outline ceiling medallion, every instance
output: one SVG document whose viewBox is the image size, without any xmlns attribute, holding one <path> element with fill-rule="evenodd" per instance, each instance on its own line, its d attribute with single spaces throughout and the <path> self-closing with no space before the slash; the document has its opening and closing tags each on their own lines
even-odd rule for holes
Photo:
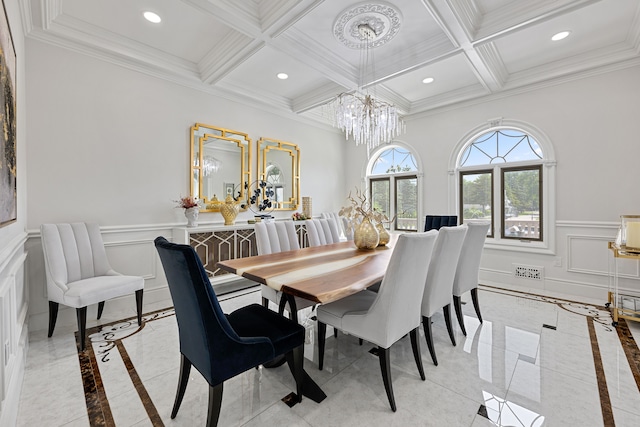
<svg viewBox="0 0 640 427">
<path fill-rule="evenodd" d="M 335 37 L 346 46 L 353 49 L 362 49 L 364 45 L 368 43 L 369 48 L 378 47 L 388 42 L 397 34 L 400 29 L 402 19 L 399 11 L 394 6 L 384 3 L 379 2 L 361 4 L 346 10 L 338 16 L 334 24 L 333 31 Z M 362 34 L 359 29 L 364 25 L 370 27 L 375 32 L 375 37 L 370 39 Z"/>
</svg>

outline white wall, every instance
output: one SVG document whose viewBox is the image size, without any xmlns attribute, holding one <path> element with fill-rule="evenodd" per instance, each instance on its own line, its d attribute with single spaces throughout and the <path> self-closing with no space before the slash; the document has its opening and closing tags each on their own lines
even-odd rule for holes
<svg viewBox="0 0 640 427">
<path fill-rule="evenodd" d="M 469 131 L 497 117 L 528 123 L 545 133 L 554 147 L 557 161 L 556 176 L 556 224 L 545 224 L 556 231 L 555 256 L 499 250 L 484 250 L 481 279 L 486 283 L 502 284 L 508 283 L 541 289 L 551 289 L 599 298 L 604 302 L 608 282 L 607 241 L 615 236 L 620 214 L 640 214 L 640 198 L 638 194 L 640 147 L 638 140 L 640 133 L 640 67 L 637 66 L 552 85 L 542 86 L 534 90 L 425 115 L 411 119 L 407 124 L 407 133 L 400 138 L 416 150 L 424 165 L 424 187 L 422 203 L 425 213 L 446 214 L 456 205 L 456 188 L 451 188 L 448 173 L 448 164 L 454 148 Z M 541 282 L 513 278 L 512 263 L 544 266 L 545 280 Z M 626 288 L 640 287 L 637 261 L 622 267 L 627 276 L 621 285 Z M 363 169 L 349 172 L 346 186 L 353 187 L 361 183 Z M 366 150 L 351 148 L 347 154 L 365 161 Z"/>
<path fill-rule="evenodd" d="M 27 199 L 26 195 L 27 179 L 26 144 L 27 135 L 25 93 L 26 83 L 24 78 L 25 72 L 25 46 L 18 4 L 17 0 L 4 0 L 11 29 L 17 57 L 17 86 L 16 90 L 17 102 L 17 175 L 18 198 L 17 221 L 0 228 L 0 426 L 14 425 L 17 414 L 18 400 L 23 377 L 28 343 L 28 327 L 27 322 L 28 292 L 25 279 L 25 263 L 26 255 L 24 246 L 27 236 L 25 229 L 27 218 Z"/>
<path fill-rule="evenodd" d="M 30 201 L 28 215 L 29 242 L 30 324 L 33 330 L 46 329 L 48 312 L 39 229 L 42 223 L 55 222 L 92 221 L 101 225 L 110 260 L 116 271 L 145 276 L 145 304 L 168 298 L 166 283 L 153 246 L 153 239 L 159 235 L 171 236 L 171 227 L 187 224 L 182 210 L 174 208 L 174 200 L 189 193 L 190 126 L 198 122 L 249 133 L 254 145 L 253 162 L 257 159 L 255 143 L 261 136 L 297 143 L 301 150 L 301 196 L 312 196 L 315 214 L 332 207 L 337 188 L 344 188 L 344 172 L 332 165 L 341 164 L 343 141 L 335 130 L 290 116 L 276 114 L 179 85 L 67 50 L 32 40 L 27 40 L 27 96 L 30 131 L 28 138 L 29 177 L 27 191 Z M 61 308 L 57 327 L 75 326 L 74 311 Z M 204 213 L 198 218 L 201 224 L 223 222 L 220 213 Z M 238 224 L 254 216 L 252 211 L 238 215 Z M 125 299 L 119 307 L 134 308 L 133 300 Z M 272 213 L 277 217 L 290 217 L 292 210 Z M 108 303 L 104 315 L 110 312 Z M 327 178 L 327 164 L 331 173 Z"/>
</svg>

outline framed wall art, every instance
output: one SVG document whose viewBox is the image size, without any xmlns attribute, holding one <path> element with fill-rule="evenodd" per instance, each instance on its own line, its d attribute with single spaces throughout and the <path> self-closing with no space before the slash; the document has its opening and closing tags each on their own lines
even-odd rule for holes
<svg viewBox="0 0 640 427">
<path fill-rule="evenodd" d="M 0 12 L 0 120 L 2 127 L 0 131 L 0 226 L 5 226 L 17 220 L 17 185 L 16 181 L 17 173 L 16 142 L 16 54 L 5 7 L 3 0 Z"/>
</svg>

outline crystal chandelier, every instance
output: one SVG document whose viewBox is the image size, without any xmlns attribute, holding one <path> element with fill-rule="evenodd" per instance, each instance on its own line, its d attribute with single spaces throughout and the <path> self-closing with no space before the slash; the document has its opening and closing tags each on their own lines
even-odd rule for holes
<svg viewBox="0 0 640 427">
<path fill-rule="evenodd" d="M 215 173 L 219 171 L 222 165 L 222 162 L 212 156 L 204 156 L 203 159 L 202 171 L 204 176 L 208 176 L 212 173 Z M 198 161 L 196 158 L 195 166 L 198 166 Z"/>
<path fill-rule="evenodd" d="M 395 105 L 379 100 L 362 88 L 357 91 L 350 93 L 340 93 L 326 105 L 333 120 L 333 126 L 345 132 L 346 139 L 351 135 L 357 145 L 366 144 L 368 152 L 380 144 L 389 142 L 405 131 L 405 126 Z M 366 67 L 369 55 L 370 44 L 377 36 L 376 31 L 367 23 L 361 23 L 357 28 L 362 42 L 360 76 L 361 87 L 366 75 Z"/>
</svg>

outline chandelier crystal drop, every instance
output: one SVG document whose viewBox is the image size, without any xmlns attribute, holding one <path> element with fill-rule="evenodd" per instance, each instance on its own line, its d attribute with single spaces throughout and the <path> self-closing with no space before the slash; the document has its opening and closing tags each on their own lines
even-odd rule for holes
<svg viewBox="0 0 640 427">
<path fill-rule="evenodd" d="M 351 134 L 357 146 L 364 143 L 369 151 L 382 143 L 391 141 L 405 130 L 404 123 L 400 117 L 395 106 L 386 102 L 377 100 L 368 94 L 350 93 L 340 93 L 328 106 L 332 110 L 331 115 L 334 120 L 333 125 L 344 132 L 347 140 Z"/>
<path fill-rule="evenodd" d="M 405 125 L 396 106 L 376 98 L 365 89 L 363 82 L 367 74 L 365 69 L 370 55 L 370 47 L 379 35 L 369 22 L 373 18 L 365 17 L 363 22 L 354 24 L 361 42 L 360 87 L 357 91 L 346 93 L 341 93 L 326 104 L 325 108 L 333 122 L 333 126 L 344 132 L 347 141 L 351 135 L 357 145 L 366 145 L 368 153 L 380 144 L 389 142 L 405 131 Z M 373 68 L 373 59 L 371 61 Z"/>
</svg>

